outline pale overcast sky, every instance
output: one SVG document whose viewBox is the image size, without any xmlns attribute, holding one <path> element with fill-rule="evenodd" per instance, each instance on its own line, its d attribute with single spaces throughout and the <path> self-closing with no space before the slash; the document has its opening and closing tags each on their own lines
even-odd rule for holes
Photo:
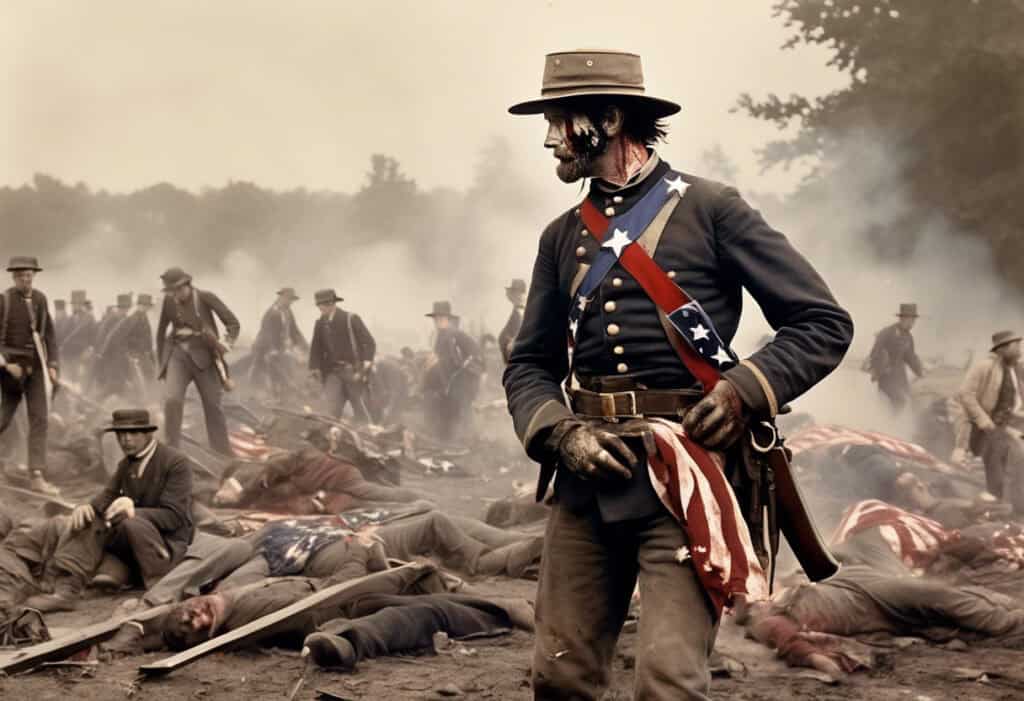
<svg viewBox="0 0 1024 701">
<path fill-rule="evenodd" d="M 537 174 L 552 183 L 550 159 L 541 149 L 544 127 L 539 119 L 507 116 L 507 105 L 538 93 L 544 52 L 579 47 L 621 48 L 642 53 L 649 91 L 683 103 L 684 111 L 672 120 L 672 140 L 663 150 L 678 168 L 690 169 L 702 150 L 718 141 L 741 164 L 743 180 L 758 179 L 753 150 L 774 134 L 774 129 L 728 111 L 742 91 L 821 94 L 843 84 L 843 77 L 824 65 L 828 55 L 819 49 L 778 50 L 789 33 L 771 13 L 772 0 L 683 0 L 630 3 L 590 0 L 326 2 L 91 0 L 87 2 L 4 2 L 0 24 L 0 87 L 5 97 L 0 136 L 0 184 L 20 185 L 38 171 L 122 192 L 164 180 L 193 189 L 237 179 L 277 188 L 306 187 L 352 191 L 360 186 L 371 152 L 392 153 L 422 185 L 465 187 L 481 146 L 496 134 L 505 137 L 538 166 Z M 774 173 L 756 189 L 782 190 L 788 180 Z"/>
</svg>

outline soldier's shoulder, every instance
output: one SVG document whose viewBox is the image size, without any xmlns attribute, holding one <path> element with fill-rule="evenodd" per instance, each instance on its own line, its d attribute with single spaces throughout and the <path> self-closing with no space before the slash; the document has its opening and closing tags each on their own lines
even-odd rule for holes
<svg viewBox="0 0 1024 701">
<path fill-rule="evenodd" d="M 551 242 L 556 240 L 572 232 L 575 228 L 576 222 L 579 218 L 579 205 L 575 205 L 562 213 L 547 224 L 541 235 L 541 240 Z"/>
<path fill-rule="evenodd" d="M 681 171 L 677 171 L 683 182 L 687 184 L 686 197 L 700 202 L 715 203 L 727 197 L 739 195 L 737 188 L 733 185 Z"/>
</svg>

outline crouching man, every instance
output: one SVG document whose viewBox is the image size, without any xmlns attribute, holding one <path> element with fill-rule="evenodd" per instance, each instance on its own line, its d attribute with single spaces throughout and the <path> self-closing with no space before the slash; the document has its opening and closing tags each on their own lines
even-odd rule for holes
<svg viewBox="0 0 1024 701">
<path fill-rule="evenodd" d="M 145 586 L 152 585 L 181 561 L 194 535 L 192 508 L 192 468 L 190 460 L 183 454 L 158 442 L 154 434 L 157 429 L 146 410 L 120 410 L 113 413 L 113 422 L 105 431 L 113 431 L 125 456 L 105 489 L 90 502 L 77 506 L 71 516 L 72 537 L 59 549 L 106 551 L 118 557 Z M 74 582 L 53 595 L 45 608 L 54 611 L 67 606 L 67 595 L 76 593 L 82 583 Z"/>
</svg>

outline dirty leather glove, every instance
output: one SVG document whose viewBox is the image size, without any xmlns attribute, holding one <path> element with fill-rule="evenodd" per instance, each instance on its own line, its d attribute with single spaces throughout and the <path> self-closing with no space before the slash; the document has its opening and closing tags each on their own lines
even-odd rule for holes
<svg viewBox="0 0 1024 701">
<path fill-rule="evenodd" d="M 584 478 L 629 480 L 632 476 L 631 469 L 636 469 L 639 463 L 638 458 L 622 439 L 610 432 L 582 423 L 570 428 L 559 443 L 559 455 L 562 463 L 567 469 Z"/>
<path fill-rule="evenodd" d="M 732 384 L 723 379 L 718 381 L 714 388 L 687 413 L 683 420 L 683 427 L 689 437 L 707 448 L 721 450 L 729 447 L 739 438 L 748 423 L 749 413 Z"/>
</svg>

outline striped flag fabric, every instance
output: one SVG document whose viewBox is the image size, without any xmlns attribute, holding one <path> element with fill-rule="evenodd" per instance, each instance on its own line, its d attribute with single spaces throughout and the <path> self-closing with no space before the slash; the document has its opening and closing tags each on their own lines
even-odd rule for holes
<svg viewBox="0 0 1024 701">
<path fill-rule="evenodd" d="M 237 430 L 229 431 L 229 442 L 236 456 L 253 460 L 263 460 L 274 451 L 274 447 L 267 444 L 266 438 L 248 426 L 243 425 Z"/>
<path fill-rule="evenodd" d="M 963 473 L 941 460 L 919 445 L 881 433 L 861 430 L 835 425 L 814 425 L 798 432 L 786 440 L 786 446 L 796 455 L 802 452 L 823 448 L 847 445 L 871 445 L 876 446 L 899 458 L 915 462 L 942 472 Z"/>
<path fill-rule="evenodd" d="M 681 524 L 688 537 L 689 545 L 676 552 L 676 559 L 681 563 L 692 560 L 701 583 L 719 614 L 724 607 L 731 605 L 735 596 L 742 595 L 749 600 L 764 600 L 769 596 L 767 578 L 755 551 L 743 514 L 723 471 L 723 459 L 720 454 L 706 450 L 689 439 L 678 423 L 658 418 L 649 418 L 648 422 L 653 433 L 656 450 L 648 455 L 648 464 L 652 485 L 665 506 Z"/>
<path fill-rule="evenodd" d="M 853 505 L 847 509 L 832 538 L 832 545 L 838 545 L 857 533 L 870 529 L 877 528 L 882 538 L 903 563 L 913 569 L 926 569 L 938 555 L 940 547 L 959 538 L 959 531 L 947 529 L 932 519 L 904 510 L 880 500 L 864 500 Z"/>
</svg>

